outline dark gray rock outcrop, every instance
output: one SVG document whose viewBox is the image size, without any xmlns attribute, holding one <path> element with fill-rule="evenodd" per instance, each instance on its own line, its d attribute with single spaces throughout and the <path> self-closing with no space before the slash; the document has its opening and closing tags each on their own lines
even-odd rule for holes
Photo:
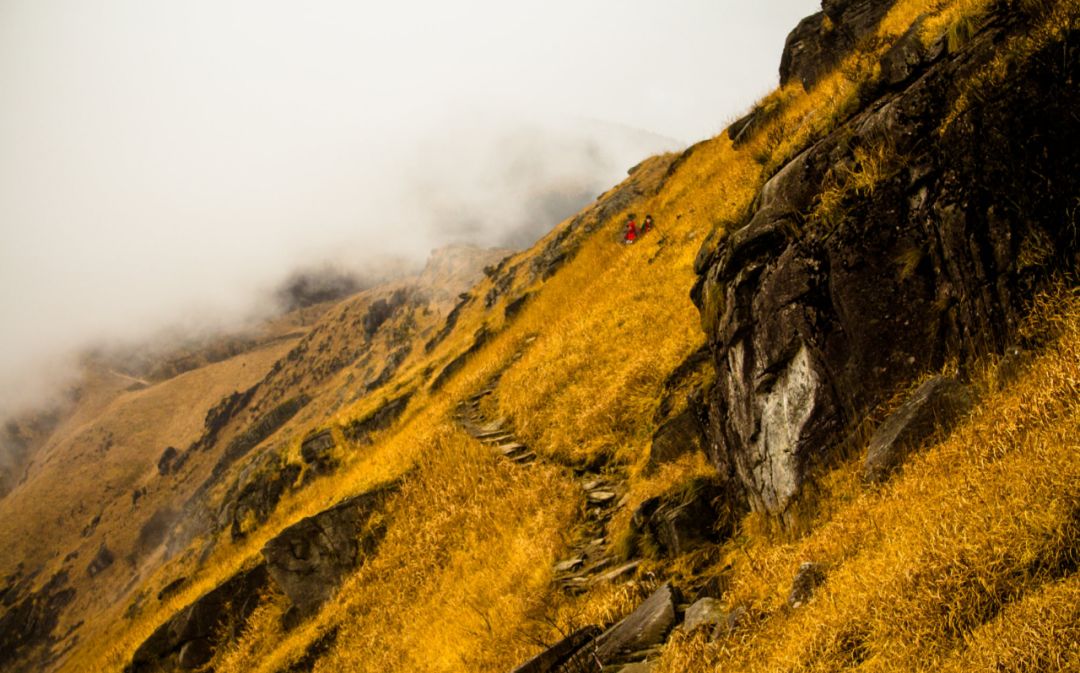
<svg viewBox="0 0 1080 673">
<path fill-rule="evenodd" d="M 601 633 L 600 629 L 595 626 L 588 626 L 572 633 L 542 652 L 515 668 L 511 673 L 546 673 L 590 671 L 594 668 L 587 646 Z"/>
<path fill-rule="evenodd" d="M 705 400 L 712 369 L 708 349 L 701 348 L 688 356 L 665 380 L 659 404 L 652 421 L 656 427 L 651 443 L 647 470 L 654 470 L 664 463 L 672 462 L 688 453 L 703 452 L 707 439 L 708 408 Z"/>
<path fill-rule="evenodd" d="M 236 436 L 227 444 L 223 454 L 215 465 L 213 471 L 215 477 L 219 476 L 234 462 L 277 431 L 307 404 L 311 399 L 302 394 L 295 397 L 285 400 L 266 413 L 261 416 Z"/>
<path fill-rule="evenodd" d="M 99 548 L 94 557 L 88 565 L 86 571 L 88 576 L 92 578 L 103 572 L 111 566 L 115 561 L 115 555 L 103 542 Z"/>
<path fill-rule="evenodd" d="M 664 584 L 627 617 L 599 636 L 596 641 L 595 656 L 604 665 L 621 661 L 621 657 L 640 651 L 646 650 L 662 643 L 675 625 L 678 616 L 676 607 L 680 600 L 680 594 L 671 584 Z"/>
<path fill-rule="evenodd" d="M 179 457 L 179 452 L 175 447 L 169 446 L 164 450 L 157 463 L 158 472 L 160 476 L 166 476 L 173 471 L 173 463 Z"/>
<path fill-rule="evenodd" d="M 788 598 L 788 605 L 792 608 L 798 608 L 811 599 L 815 591 L 826 579 L 825 569 L 821 564 L 810 562 L 803 562 L 793 580 L 791 589 Z"/>
<path fill-rule="evenodd" d="M 223 498 L 217 524 L 219 529 L 229 529 L 232 540 L 237 540 L 248 534 L 252 528 L 265 522 L 287 492 L 293 487 L 302 469 L 300 465 L 287 462 L 277 454 L 267 453 L 248 463 L 241 471 Z"/>
<path fill-rule="evenodd" d="M 19 572 L 16 576 L 7 578 L 1 591 L 3 612 L 0 616 L 0 670 L 13 671 L 44 670 L 51 657 L 50 649 L 59 639 L 55 633 L 62 611 L 75 598 L 76 590 L 69 586 L 67 573 L 62 571 L 54 575 L 37 590 L 28 590 L 34 580 L 34 574 L 23 578 Z"/>
<path fill-rule="evenodd" d="M 260 600 L 260 594 L 268 585 L 269 578 L 265 563 L 240 573 L 178 612 L 156 630 L 135 652 L 131 662 L 124 670 L 128 673 L 148 673 L 155 671 L 195 670 L 209 662 L 221 644 L 235 640 Z"/>
<path fill-rule="evenodd" d="M 398 486 L 392 484 L 347 500 L 316 515 L 306 518 L 287 528 L 264 546 L 262 552 L 273 580 L 289 598 L 295 610 L 295 618 L 310 615 L 331 596 L 345 576 L 355 569 L 374 551 L 385 532 L 385 524 L 369 525 L 373 515 Z"/>
<path fill-rule="evenodd" d="M 662 423 L 657 429 L 653 436 L 650 447 L 648 466 L 652 470 L 663 464 L 673 462 L 687 453 L 702 453 L 706 442 L 705 425 L 702 421 L 705 406 L 696 399 L 684 409 Z"/>
<path fill-rule="evenodd" d="M 442 388 L 456 372 L 460 370 L 472 356 L 486 344 L 492 335 L 486 325 L 482 325 L 474 335 L 471 345 L 448 363 L 433 380 L 429 389 L 434 392 Z"/>
<path fill-rule="evenodd" d="M 368 414 L 347 424 L 343 429 L 343 433 L 348 440 L 359 443 L 370 443 L 370 436 L 374 433 L 388 428 L 405 411 L 412 396 L 411 391 L 385 402 L 375 410 Z"/>
<path fill-rule="evenodd" d="M 695 263 L 700 278 L 691 295 L 700 308 L 718 376 L 710 394 L 709 453 L 723 477 L 740 482 L 753 509 L 783 515 L 799 494 L 810 466 L 830 459 L 834 448 L 853 423 L 920 374 L 955 358 L 963 365 L 1009 344 L 1033 294 L 1057 274 L 1077 269 L 1079 248 L 1074 206 L 1080 192 L 1080 124 L 1073 113 L 1080 103 L 1078 53 L 1075 34 L 1018 64 L 1007 76 L 945 124 L 954 109 L 960 86 L 998 53 L 995 47 L 1008 33 L 1026 30 L 1020 18 L 1010 13 L 989 19 L 961 50 L 922 66 L 905 89 L 881 91 L 880 97 L 788 163 L 765 184 L 746 220 L 731 223 L 722 242 L 705 247 Z M 876 175 L 874 190 L 847 189 L 837 176 L 871 171 Z M 823 213 L 819 196 L 824 189 L 839 189 L 843 195 L 838 206 Z M 881 150 L 879 162 L 866 159 L 873 149 Z"/>
<path fill-rule="evenodd" d="M 645 551 L 655 550 L 660 556 L 675 557 L 703 544 L 719 542 L 729 535 L 735 520 L 728 507 L 728 494 L 723 484 L 713 479 L 696 479 L 661 496 L 651 498 L 642 503 L 634 513 L 631 523 L 632 531 Z"/>
<path fill-rule="evenodd" d="M 707 627 L 710 632 L 718 625 L 727 621 L 727 613 L 723 611 L 721 601 L 706 597 L 695 601 L 686 611 L 683 622 L 677 627 L 683 631 L 690 633 L 698 629 Z"/>
<path fill-rule="evenodd" d="M 780 67 L 780 80 L 782 85 L 797 78 L 806 89 L 810 88 L 841 61 L 859 41 L 870 36 L 880 21 L 892 6 L 896 0 L 822 0 L 823 11 L 805 18 L 789 35 L 786 41 Z"/>
<path fill-rule="evenodd" d="M 334 433 L 327 429 L 311 434 L 302 441 L 300 454 L 302 459 L 308 466 L 310 473 L 317 475 L 329 474 L 337 468 L 338 462 L 332 452 L 335 446 Z"/>
<path fill-rule="evenodd" d="M 886 478 L 905 458 L 912 451 L 937 431 L 948 432 L 958 419 L 967 413 L 972 405 L 972 398 L 967 386 L 947 377 L 935 376 L 919 386 L 911 396 L 877 428 L 870 440 L 864 466 L 864 478 L 869 481 L 880 481 Z"/>
<path fill-rule="evenodd" d="M 926 44 L 921 33 L 925 21 L 920 17 L 905 33 L 883 56 L 881 63 L 883 81 L 890 86 L 900 85 L 907 82 L 927 65 L 941 57 L 945 49 L 945 38 L 939 38 L 930 44 Z"/>
</svg>

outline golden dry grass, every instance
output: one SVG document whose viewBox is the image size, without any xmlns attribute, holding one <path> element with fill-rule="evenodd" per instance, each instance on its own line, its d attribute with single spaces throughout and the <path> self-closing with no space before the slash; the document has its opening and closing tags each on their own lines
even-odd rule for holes
<svg viewBox="0 0 1080 673">
<path fill-rule="evenodd" d="M 728 544 L 728 559 L 734 568 L 725 602 L 731 610 L 746 609 L 747 617 L 732 635 L 710 644 L 701 637 L 675 640 L 666 651 L 659 671 L 836 671 L 856 666 L 865 671 L 987 670 L 973 662 L 1009 662 L 1002 670 L 1075 670 L 1080 664 L 1080 633 L 1076 626 L 1076 575 L 1080 558 L 1080 304 L 1080 294 L 1072 293 L 1039 323 L 1037 333 L 1061 335 L 1016 383 L 1002 391 L 988 392 L 970 418 L 947 438 L 907 464 L 903 472 L 882 488 L 863 487 L 857 478 L 858 461 L 840 467 L 824 485 L 840 506 L 805 538 L 791 543 L 754 533 Z M 785 604 L 792 577 L 802 561 L 823 563 L 829 576 L 810 604 L 794 611 Z M 993 391 L 991 370 L 981 387 Z M 1009 628 L 1032 615 L 1039 621 Z M 748 520 L 743 529 L 754 531 L 754 521 Z"/>
<path fill-rule="evenodd" d="M 879 76 L 879 54 L 921 15 L 927 43 L 946 35 L 956 49 L 990 0 L 899 0 L 879 27 L 880 39 L 853 55 L 808 93 L 791 83 L 758 103 L 778 111 L 737 151 L 724 135 L 698 145 L 653 198 L 631 203 L 629 211 L 654 214 L 658 230 L 631 247 L 614 242 L 625 211 L 613 214 L 559 273 L 541 284 L 519 280 L 513 290 L 537 292 L 513 322 L 476 301 L 464 311 L 454 332 L 429 354 L 414 356 L 379 394 L 418 389 L 405 417 L 369 447 L 345 447 L 346 468 L 335 478 L 316 481 L 240 544 L 223 544 L 184 592 L 129 624 L 116 617 L 107 632 L 70 659 L 65 670 L 117 670 L 143 638 L 174 611 L 252 561 L 265 540 L 293 521 L 388 478 L 411 475 L 388 509 L 391 527 L 381 549 L 314 618 L 289 634 L 280 633 L 281 598 L 270 595 L 250 623 L 247 635 L 215 663 L 218 671 L 277 671 L 301 658 L 310 645 L 337 628 L 337 640 L 316 671 L 505 671 L 576 625 L 610 622 L 629 611 L 651 585 L 606 586 L 576 600 L 561 596 L 551 586 L 551 565 L 572 538 L 579 498 L 566 472 L 546 465 L 522 471 L 496 462 L 481 447 L 451 427 L 453 406 L 522 354 L 499 381 L 497 408 L 539 454 L 580 463 L 610 462 L 628 468 L 631 505 L 710 469 L 692 458 L 647 478 L 640 470 L 652 431 L 652 417 L 665 376 L 703 341 L 697 312 L 689 301 L 693 258 L 702 241 L 742 218 L 766 178 L 856 110 L 860 87 Z M 999 661 L 1008 670 L 1066 670 L 1075 664 L 1080 453 L 1076 438 L 1080 416 L 1080 309 L 1073 295 L 1059 301 L 1033 329 L 1060 335 L 1018 383 L 998 392 L 986 380 L 984 401 L 965 425 L 911 463 L 884 488 L 863 487 L 854 459 L 822 476 L 818 507 L 805 538 L 791 540 L 761 518 L 747 518 L 736 538 L 714 552 L 731 588 L 724 601 L 748 615 L 731 636 L 712 644 L 699 637 L 673 639 L 660 662 L 660 673 L 679 671 L 973 670 Z M 803 559 L 826 564 L 829 578 L 812 603 L 793 612 L 785 602 L 792 575 Z M 874 147 L 837 184 L 837 190 L 870 192 L 888 169 L 888 147 Z M 424 382 L 469 345 L 483 324 L 500 331 L 436 394 Z M 363 398 L 334 412 L 323 424 L 337 429 L 377 407 L 378 399 Z M 1076 0 L 1058 0 L 1045 10 L 1076 16 Z M 179 570 L 165 568 L 147 586 L 158 587 Z M 1022 42 L 1010 53 L 1022 59 L 1036 42 Z M 481 298 L 492 284 L 484 280 L 474 293 Z M 626 529 L 628 508 L 612 528 Z M 658 571 L 678 572 L 678 561 Z M 993 86 L 989 74 L 977 86 Z M 514 259 L 529 261 L 535 249 Z"/>
</svg>

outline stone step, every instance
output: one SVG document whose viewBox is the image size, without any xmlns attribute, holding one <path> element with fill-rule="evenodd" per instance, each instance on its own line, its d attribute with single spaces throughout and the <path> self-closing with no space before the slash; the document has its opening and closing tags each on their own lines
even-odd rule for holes
<svg viewBox="0 0 1080 673">
<path fill-rule="evenodd" d="M 598 560 L 585 566 L 578 574 L 585 576 L 594 577 L 598 574 L 611 566 L 616 560 L 612 557 L 603 557 Z"/>
<path fill-rule="evenodd" d="M 514 442 L 516 439 L 512 433 L 505 433 L 501 434 L 479 438 L 479 441 L 485 444 L 494 445 L 501 445 L 510 442 Z"/>
<path fill-rule="evenodd" d="M 617 496 L 613 491 L 603 490 L 594 490 L 587 493 L 587 497 L 589 501 L 595 504 L 605 505 L 613 503 Z"/>
<path fill-rule="evenodd" d="M 510 458 L 512 458 L 528 451 L 527 447 L 523 444 L 515 442 L 498 445 L 495 450 L 504 456 Z"/>
<path fill-rule="evenodd" d="M 524 465 L 533 462 L 537 457 L 535 453 L 528 451 L 528 452 L 520 454 L 509 459 L 515 463 Z"/>
<path fill-rule="evenodd" d="M 560 562 L 555 564 L 554 568 L 555 572 L 561 574 L 575 571 L 583 565 L 585 560 L 582 556 L 578 556 Z"/>
<path fill-rule="evenodd" d="M 504 422 L 498 421 L 487 423 L 478 427 L 475 437 L 480 438 L 491 437 L 507 433 L 508 429 Z"/>
<path fill-rule="evenodd" d="M 596 582 L 613 582 L 627 576 L 631 575 L 641 564 L 641 560 L 635 560 L 622 565 L 601 575 L 596 578 Z"/>
</svg>

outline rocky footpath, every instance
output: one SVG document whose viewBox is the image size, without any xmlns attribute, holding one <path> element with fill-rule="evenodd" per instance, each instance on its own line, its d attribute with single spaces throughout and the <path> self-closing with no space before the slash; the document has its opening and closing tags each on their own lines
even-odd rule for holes
<svg viewBox="0 0 1080 673">
<path fill-rule="evenodd" d="M 962 377 L 967 363 L 1010 347 L 1033 294 L 1057 276 L 1076 272 L 1080 247 L 1076 205 L 1080 187 L 1080 127 L 1074 114 L 1080 99 L 1076 34 L 1012 65 L 999 83 L 976 80 L 1011 37 L 1027 31 L 1024 13 L 1004 4 L 975 25 L 966 44 L 953 50 L 902 39 L 885 55 L 885 77 L 862 92 L 860 108 L 830 133 L 781 167 L 763 187 L 746 219 L 726 224 L 724 240 L 704 246 L 695 263 L 699 278 L 692 295 L 701 313 L 718 377 L 709 394 L 709 452 L 722 477 L 744 491 L 752 508 L 783 517 L 799 496 L 810 468 L 829 460 L 852 425 L 921 374 L 957 361 Z M 816 68 L 820 56 L 789 48 L 784 65 L 790 76 Z M 867 3 L 825 2 L 836 11 Z M 870 189 L 851 186 L 852 175 L 872 182 Z M 823 205 L 822 193 L 838 197 Z"/>
<path fill-rule="evenodd" d="M 640 563 L 640 559 L 631 559 L 621 563 L 608 550 L 608 525 L 626 492 L 625 475 L 618 472 L 605 473 L 578 466 L 574 473 L 581 488 L 584 519 L 568 557 L 556 563 L 554 569 L 557 583 L 565 592 L 582 593 L 597 582 L 609 582 L 632 575 Z M 495 399 L 497 384 L 501 376 L 501 372 L 493 376 L 481 390 L 459 405 L 456 418 L 466 432 L 480 442 L 490 447 L 496 455 L 520 466 L 527 466 L 538 460 L 538 455 L 518 439 L 511 422 L 504 418 L 491 418 L 486 410 L 497 407 Z M 524 350 L 518 350 L 512 357 L 510 365 L 524 355 Z M 527 337 L 521 348 L 527 347 L 536 337 Z"/>
</svg>

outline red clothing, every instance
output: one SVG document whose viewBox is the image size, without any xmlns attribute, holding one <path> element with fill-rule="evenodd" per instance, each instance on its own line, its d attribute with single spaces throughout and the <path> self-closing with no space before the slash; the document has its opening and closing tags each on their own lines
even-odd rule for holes
<svg viewBox="0 0 1080 673">
<path fill-rule="evenodd" d="M 625 242 L 634 242 L 637 238 L 637 233 L 636 226 L 635 222 L 632 220 L 627 222 L 626 228 L 627 227 L 624 238 Z"/>
</svg>

